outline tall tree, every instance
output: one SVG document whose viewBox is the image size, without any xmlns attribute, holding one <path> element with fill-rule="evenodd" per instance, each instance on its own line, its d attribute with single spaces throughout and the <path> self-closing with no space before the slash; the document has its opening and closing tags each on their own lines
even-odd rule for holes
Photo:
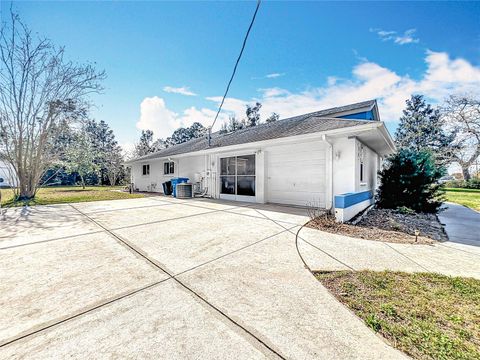
<svg viewBox="0 0 480 360">
<path fill-rule="evenodd" d="M 229 117 L 229 122 L 222 125 L 221 133 L 225 133 L 234 132 L 238 130 L 242 129 L 246 126 L 245 121 L 239 120 L 234 116 L 236 115 L 233 115 Z"/>
<path fill-rule="evenodd" d="M 427 103 L 422 95 L 412 95 L 411 99 L 406 101 L 406 106 L 395 134 L 395 143 L 399 149 L 411 149 L 417 151 L 427 150 L 432 152 L 439 164 L 445 164 L 449 159 L 451 155 L 451 147 L 454 136 L 447 134 L 443 127 L 443 122 L 439 109 L 434 109 Z"/>
<path fill-rule="evenodd" d="M 435 164 L 435 159 L 431 152 L 426 150 L 417 151 L 413 149 L 400 149 L 398 152 L 388 157 L 385 165 L 379 173 L 380 185 L 377 194 L 377 205 L 382 208 L 390 208 L 395 209 L 401 207 L 407 207 L 418 212 L 437 212 L 442 202 L 442 192 L 440 188 L 439 180 L 444 173 L 444 168 Z"/>
<path fill-rule="evenodd" d="M 171 137 L 168 137 L 165 141 L 167 147 L 183 143 L 188 141 L 192 139 L 199 138 L 205 136 L 208 130 L 200 123 L 194 122 L 191 126 L 186 128 L 182 127 L 174 131 Z"/>
<path fill-rule="evenodd" d="M 104 164 L 109 183 L 111 186 L 115 186 L 119 180 L 121 175 L 123 172 L 123 161 L 122 150 L 119 145 L 115 145 L 110 152 L 106 154 L 105 158 L 105 162 Z"/>
<path fill-rule="evenodd" d="M 92 145 L 92 141 L 86 131 L 82 130 L 77 133 L 74 143 L 69 146 L 65 154 L 66 158 L 65 167 L 71 173 L 76 173 L 80 178 L 83 189 L 85 189 L 85 179 L 88 174 L 99 170 L 99 166 L 94 161 L 97 155 L 94 146 Z"/>
<path fill-rule="evenodd" d="M 267 124 L 268 123 L 274 122 L 278 120 L 279 120 L 279 114 L 278 114 L 274 112 L 274 113 L 270 114 L 272 115 L 266 119 Z"/>
<path fill-rule="evenodd" d="M 135 157 L 140 157 L 148 154 L 152 152 L 153 135 L 153 131 L 149 130 L 142 130 L 139 142 L 135 145 Z"/>
<path fill-rule="evenodd" d="M 101 91 L 100 81 L 105 77 L 105 72 L 98 72 L 90 65 L 79 65 L 66 59 L 64 55 L 64 49 L 55 47 L 50 40 L 33 36 L 30 30 L 21 22 L 16 14 L 11 13 L 11 21 L 0 29 L 0 157 L 5 159 L 14 169 L 20 184 L 15 194 L 18 199 L 29 199 L 35 196 L 39 181 L 49 165 L 58 158 L 58 154 L 52 146 L 58 130 L 58 125 L 62 120 L 70 123 L 84 117 L 86 112 L 85 98 L 89 93 Z"/>
<path fill-rule="evenodd" d="M 114 132 L 105 121 L 102 120 L 98 122 L 92 119 L 87 121 L 84 129 L 88 134 L 97 155 L 94 161 L 99 166 L 100 182 L 102 185 L 106 185 L 109 177 L 108 174 L 109 162 L 112 157 L 112 153 L 116 151 L 121 158 L 121 150 L 119 150 L 118 143 L 115 138 Z"/>
<path fill-rule="evenodd" d="M 465 96 L 451 96 L 447 99 L 443 109 L 443 117 L 445 122 L 450 130 L 454 135 L 452 160 L 460 165 L 464 180 L 471 180 L 470 168 L 479 160 L 480 154 L 480 97 L 471 95 Z"/>
<path fill-rule="evenodd" d="M 246 123 L 248 128 L 260 124 L 260 114 L 259 112 L 262 106 L 262 104 L 258 102 L 256 102 L 256 104 L 252 106 L 253 105 L 247 105 L 246 111 L 247 121 Z"/>
</svg>

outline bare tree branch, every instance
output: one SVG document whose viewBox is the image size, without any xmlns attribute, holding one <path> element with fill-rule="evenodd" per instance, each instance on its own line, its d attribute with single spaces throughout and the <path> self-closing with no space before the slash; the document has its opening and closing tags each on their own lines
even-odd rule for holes
<svg viewBox="0 0 480 360">
<path fill-rule="evenodd" d="M 39 181 L 45 170 L 58 156 L 53 146 L 58 126 L 63 121 L 69 123 L 77 121 L 85 117 L 87 108 L 86 98 L 89 94 L 102 92 L 101 82 L 105 77 L 105 73 L 96 71 L 92 65 L 79 65 L 65 59 L 64 48 L 55 47 L 48 39 L 34 38 L 30 30 L 22 23 L 17 15 L 11 12 L 10 24 L 4 25 L 0 31 L 0 156 L 10 163 L 19 180 L 18 197 L 27 199 L 34 196 Z"/>
</svg>

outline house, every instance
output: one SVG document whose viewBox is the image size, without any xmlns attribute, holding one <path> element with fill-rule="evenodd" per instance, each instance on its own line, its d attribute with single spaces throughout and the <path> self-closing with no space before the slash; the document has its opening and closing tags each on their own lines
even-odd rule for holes
<svg viewBox="0 0 480 360">
<path fill-rule="evenodd" d="M 0 188 L 5 187 L 15 187 L 17 183 L 17 179 L 14 172 L 13 168 L 8 164 L 0 159 Z"/>
<path fill-rule="evenodd" d="M 187 177 L 202 191 L 212 198 L 261 203 L 269 203 L 308 206 L 314 205 L 333 211 L 339 221 L 346 221 L 371 204 L 377 184 L 377 173 L 385 156 L 395 151 L 393 140 L 380 118 L 376 101 L 372 100 L 319 111 L 224 134 L 216 133 L 211 134 L 210 146 L 207 138 L 199 138 L 129 161 L 125 164 L 131 168 L 131 180 L 137 190 L 162 192 L 162 183 L 174 177 Z"/>
</svg>

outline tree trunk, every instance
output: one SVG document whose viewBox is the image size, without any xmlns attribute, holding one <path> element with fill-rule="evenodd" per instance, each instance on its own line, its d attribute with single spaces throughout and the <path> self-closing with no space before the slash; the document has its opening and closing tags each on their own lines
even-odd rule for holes
<svg viewBox="0 0 480 360">
<path fill-rule="evenodd" d="M 462 169 L 463 179 L 466 181 L 470 180 L 471 176 L 470 177 L 469 166 L 463 167 L 462 165 Z"/>
<path fill-rule="evenodd" d="M 33 174 L 22 174 L 19 178 L 19 195 L 18 199 L 21 200 L 29 200 L 35 197 L 36 185 Z"/>
<path fill-rule="evenodd" d="M 79 175 L 81 179 L 82 189 L 85 190 L 85 183 L 84 178 L 83 176 L 79 174 Z"/>
</svg>

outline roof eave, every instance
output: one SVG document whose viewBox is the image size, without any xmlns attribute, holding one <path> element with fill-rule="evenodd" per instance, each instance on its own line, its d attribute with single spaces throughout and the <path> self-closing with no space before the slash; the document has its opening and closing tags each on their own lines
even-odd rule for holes
<svg viewBox="0 0 480 360">
<path fill-rule="evenodd" d="M 280 137 L 272 139 L 258 141 L 232 145 L 219 147 L 214 147 L 206 149 L 173 155 L 169 155 L 145 158 L 145 157 L 130 160 L 125 162 L 126 165 L 131 165 L 140 162 L 153 161 L 161 159 L 165 159 L 169 157 L 176 158 L 192 156 L 192 154 L 201 155 L 217 152 L 226 152 L 237 149 L 253 147 L 256 147 L 261 144 L 264 145 L 269 145 L 281 142 L 297 142 L 301 140 L 305 140 L 317 138 L 326 135 L 332 136 L 335 135 L 348 135 L 348 133 L 371 130 L 380 126 L 380 122 L 371 122 L 361 121 L 362 124 L 329 130 L 292 136 Z"/>
</svg>

